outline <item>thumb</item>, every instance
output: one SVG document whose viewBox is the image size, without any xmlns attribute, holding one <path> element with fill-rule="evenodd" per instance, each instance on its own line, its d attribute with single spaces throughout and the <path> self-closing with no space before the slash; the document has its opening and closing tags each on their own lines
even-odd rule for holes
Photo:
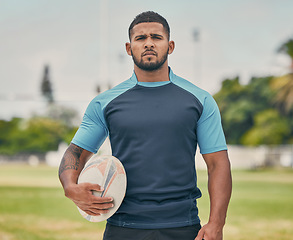
<svg viewBox="0 0 293 240">
<path fill-rule="evenodd" d="M 97 184 L 87 183 L 85 183 L 85 188 L 90 191 L 96 191 L 100 192 L 104 191 L 104 188 Z"/>
</svg>

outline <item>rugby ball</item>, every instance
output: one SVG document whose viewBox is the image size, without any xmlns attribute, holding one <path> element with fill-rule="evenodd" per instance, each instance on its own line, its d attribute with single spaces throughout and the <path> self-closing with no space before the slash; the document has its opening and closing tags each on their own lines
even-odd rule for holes
<svg viewBox="0 0 293 240">
<path fill-rule="evenodd" d="M 114 207 L 109 209 L 108 213 L 97 216 L 93 216 L 86 213 L 84 211 L 77 207 L 81 215 L 87 220 L 91 222 L 98 222 L 103 221 L 107 219 L 113 215 L 119 208 L 124 198 L 126 190 L 126 183 L 127 185 L 125 169 L 122 164 L 116 157 L 103 155 L 103 156 L 94 155 L 86 164 L 83 169 L 79 176 L 78 180 L 78 184 L 87 182 L 100 185 L 104 190 L 101 192 L 93 191 L 93 195 L 103 197 L 112 197 L 113 199 Z"/>
</svg>

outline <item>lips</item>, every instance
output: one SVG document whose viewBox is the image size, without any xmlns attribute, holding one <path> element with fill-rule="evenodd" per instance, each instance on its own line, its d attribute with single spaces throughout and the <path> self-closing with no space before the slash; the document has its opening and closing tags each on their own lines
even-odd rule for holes
<svg viewBox="0 0 293 240">
<path fill-rule="evenodd" d="M 158 54 L 154 51 L 152 50 L 149 50 L 145 51 L 142 55 L 142 56 L 146 56 L 151 55 L 151 56 L 155 56 Z"/>
</svg>

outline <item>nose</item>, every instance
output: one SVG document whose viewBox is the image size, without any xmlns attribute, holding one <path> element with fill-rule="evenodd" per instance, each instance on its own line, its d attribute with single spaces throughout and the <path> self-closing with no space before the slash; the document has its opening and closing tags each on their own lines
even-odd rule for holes
<svg viewBox="0 0 293 240">
<path fill-rule="evenodd" d="M 150 37 L 148 37 L 145 42 L 144 48 L 146 49 L 150 48 L 154 48 L 154 43 Z"/>
</svg>

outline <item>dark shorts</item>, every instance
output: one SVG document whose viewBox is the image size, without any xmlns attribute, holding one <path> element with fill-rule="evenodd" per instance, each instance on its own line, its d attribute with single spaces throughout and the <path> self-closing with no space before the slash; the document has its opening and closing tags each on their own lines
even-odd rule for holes
<svg viewBox="0 0 293 240">
<path fill-rule="evenodd" d="M 131 228 L 119 227 L 107 223 L 105 231 L 103 240 L 194 240 L 198 233 L 202 225 L 199 224 L 191 226 L 175 228 L 153 229 L 135 229 Z"/>
</svg>

